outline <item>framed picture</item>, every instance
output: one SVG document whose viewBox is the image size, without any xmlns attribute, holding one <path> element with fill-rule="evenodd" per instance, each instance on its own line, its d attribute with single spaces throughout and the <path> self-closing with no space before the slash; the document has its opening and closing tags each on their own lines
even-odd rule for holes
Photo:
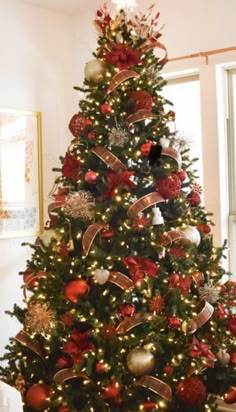
<svg viewBox="0 0 236 412">
<path fill-rule="evenodd" d="M 0 108 L 0 238 L 28 236 L 41 234 L 43 227 L 43 204 L 42 159 L 41 113 L 37 112 L 30 112 L 10 110 Z"/>
</svg>

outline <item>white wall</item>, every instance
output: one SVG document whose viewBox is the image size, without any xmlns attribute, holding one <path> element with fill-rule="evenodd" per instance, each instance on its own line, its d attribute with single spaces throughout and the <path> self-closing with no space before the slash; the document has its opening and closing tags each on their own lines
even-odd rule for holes
<svg viewBox="0 0 236 412">
<path fill-rule="evenodd" d="M 64 153 L 71 137 L 67 130 L 68 121 L 77 108 L 77 93 L 71 89 L 75 85 L 82 85 L 85 63 L 91 59 L 96 46 L 96 34 L 92 23 L 96 6 L 77 16 L 71 17 L 32 6 L 17 0 L 0 0 L 0 107 L 42 111 L 43 132 L 44 182 L 45 210 L 48 202 L 47 195 L 52 185 L 55 176 L 50 169 L 58 163 L 58 156 Z M 160 26 L 164 25 L 162 41 L 166 46 L 171 57 L 236 45 L 235 19 L 236 11 L 236 0 L 157 0 L 157 10 L 161 11 Z M 196 67 L 201 70 L 201 79 L 210 91 L 202 96 L 204 107 L 202 112 L 203 156 L 205 201 L 207 209 L 214 212 L 216 225 L 215 233 L 217 242 L 221 240 L 220 220 L 219 161 L 216 110 L 215 73 L 213 66 L 206 65 L 204 59 L 195 59 L 178 63 L 168 63 L 165 71 L 174 71 Z M 20 302 L 22 294 L 18 272 L 25 268 L 25 261 L 30 252 L 27 248 L 21 248 L 20 243 L 26 239 L 0 240 L 1 255 L 0 268 L 1 285 L 0 314 L 1 333 L 0 350 L 1 354 L 9 336 L 13 336 L 18 327 L 3 314 L 4 309 L 11 309 L 14 302 Z M 236 52 L 210 58 L 212 62 L 216 63 L 227 59 L 236 60 Z M 147 0 L 137 0 L 145 11 Z M 99 5 L 98 0 L 94 0 L 94 4 Z"/>
<path fill-rule="evenodd" d="M 73 90 L 74 80 L 74 46 L 72 33 L 70 27 L 71 22 L 69 17 L 31 6 L 16 0 L 0 0 L 0 107 L 5 108 L 29 110 L 42 112 L 43 163 L 45 212 L 45 221 L 47 216 L 48 195 L 56 175 L 50 171 L 52 167 L 58 164 L 58 156 L 63 153 L 71 138 L 70 134 L 67 130 L 67 124 L 77 105 L 76 97 Z M 18 327 L 13 320 L 4 314 L 5 309 L 12 309 L 14 303 L 22 301 L 21 278 L 17 273 L 25 269 L 25 261 L 30 255 L 30 249 L 26 247 L 21 247 L 22 240 L 34 242 L 34 238 L 28 239 L 17 238 L 15 239 L 0 239 L 0 280 L 1 284 L 0 297 L 0 321 L 1 329 L 0 356 L 9 336 L 13 336 Z M 9 160 L 9 167 L 14 168 L 14 164 Z"/>
</svg>

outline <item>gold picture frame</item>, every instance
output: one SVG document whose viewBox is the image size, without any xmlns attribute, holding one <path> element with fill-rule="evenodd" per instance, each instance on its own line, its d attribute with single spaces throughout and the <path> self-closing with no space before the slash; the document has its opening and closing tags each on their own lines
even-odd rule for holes
<svg viewBox="0 0 236 412">
<path fill-rule="evenodd" d="M 39 235 L 43 230 L 44 219 L 43 216 L 43 184 L 42 161 L 42 143 L 41 112 L 25 111 L 4 109 L 0 108 L 0 238 L 30 236 Z"/>
</svg>

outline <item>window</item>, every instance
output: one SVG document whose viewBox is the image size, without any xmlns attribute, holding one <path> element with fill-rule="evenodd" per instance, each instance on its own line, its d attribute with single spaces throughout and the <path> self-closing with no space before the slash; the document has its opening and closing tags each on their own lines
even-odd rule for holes
<svg viewBox="0 0 236 412">
<path fill-rule="evenodd" d="M 201 122 L 200 99 L 200 85 L 199 76 L 196 74 L 182 76 L 178 75 L 166 75 L 165 77 L 168 83 L 163 90 L 164 97 L 174 104 L 167 109 L 175 111 L 176 115 L 175 125 L 178 137 L 185 139 L 190 150 L 190 159 L 196 158 L 198 159 L 193 166 L 198 171 L 199 183 L 202 184 L 203 177 L 202 164 L 202 155 L 201 132 Z"/>
</svg>

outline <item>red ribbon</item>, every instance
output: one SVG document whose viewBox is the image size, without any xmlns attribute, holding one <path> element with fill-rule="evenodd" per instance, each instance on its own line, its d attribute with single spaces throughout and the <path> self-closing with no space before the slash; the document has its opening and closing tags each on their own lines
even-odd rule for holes
<svg viewBox="0 0 236 412">
<path fill-rule="evenodd" d="M 213 361 L 217 360 L 216 359 L 215 355 L 212 353 L 207 344 L 204 343 L 199 341 L 196 337 L 193 337 L 193 343 L 191 344 L 185 345 L 187 346 L 191 349 L 189 353 L 189 356 L 192 357 L 200 357 L 207 361 L 207 363 L 206 361 L 208 367 L 212 367 L 214 366 Z"/>
<path fill-rule="evenodd" d="M 59 371 L 55 374 L 53 379 L 57 384 L 61 384 L 65 382 L 67 380 L 74 378 L 81 378 L 87 381 L 89 381 L 89 379 L 87 375 L 83 373 L 79 373 L 77 372 L 72 368 L 67 368 Z"/>
<path fill-rule="evenodd" d="M 102 195 L 102 198 L 105 198 L 112 197 L 114 193 L 116 188 L 120 186 L 127 186 L 130 188 L 135 188 L 136 184 L 132 181 L 131 182 L 130 177 L 134 175 L 134 172 L 125 170 L 127 171 L 125 171 L 120 173 L 121 174 L 116 174 L 112 172 L 107 172 L 106 175 L 108 180 L 106 192 Z"/>
<path fill-rule="evenodd" d="M 15 340 L 16 340 L 24 346 L 26 347 L 39 356 L 40 358 L 45 359 L 45 353 L 44 349 L 39 342 L 34 339 L 28 334 L 24 331 L 22 330 L 15 336 Z"/>
<path fill-rule="evenodd" d="M 171 402 L 172 398 L 172 391 L 169 385 L 162 381 L 152 376 L 148 375 L 143 375 L 136 383 L 136 385 L 145 387 L 164 398 L 165 399 Z"/>
<path fill-rule="evenodd" d="M 136 284 L 142 280 L 144 278 L 145 274 L 151 277 L 155 277 L 157 276 L 158 268 L 156 264 L 151 260 L 147 258 L 143 258 L 145 257 L 138 255 L 134 257 L 129 256 L 123 259 L 123 263 L 129 268 L 131 277 L 132 277 L 133 283 Z"/>
</svg>

